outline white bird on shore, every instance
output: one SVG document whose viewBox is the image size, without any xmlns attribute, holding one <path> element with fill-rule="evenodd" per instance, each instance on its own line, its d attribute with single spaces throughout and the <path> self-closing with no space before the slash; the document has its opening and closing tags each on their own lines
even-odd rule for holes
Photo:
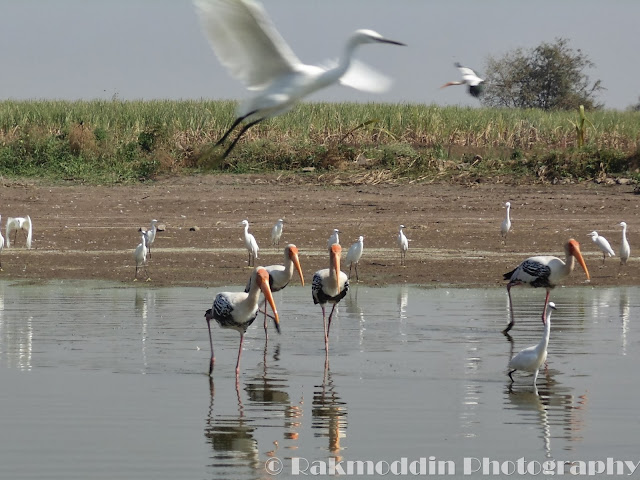
<svg viewBox="0 0 640 480">
<path fill-rule="evenodd" d="M 248 232 L 249 224 L 248 220 L 244 219 L 241 223 L 244 227 L 244 242 L 248 252 L 249 256 L 248 267 L 255 267 L 255 261 L 258 257 L 258 253 L 259 249 L 256 240 L 254 236 Z"/>
<path fill-rule="evenodd" d="M 399 233 L 397 238 L 397 242 L 400 252 L 401 265 L 406 265 L 406 255 L 408 248 L 408 240 L 403 231 L 403 228 L 407 228 L 403 225 L 400 225 L 399 229 Z"/>
<path fill-rule="evenodd" d="M 501 236 L 503 237 L 503 241 L 507 241 L 506 240 L 507 235 L 511 228 L 510 211 L 510 206 L 511 206 L 510 202 L 506 202 L 505 204 L 506 212 L 506 216 L 501 225 Z"/>
<path fill-rule="evenodd" d="M 333 244 L 339 244 L 339 235 L 340 231 L 338 229 L 334 229 L 328 240 L 327 245 L 329 249 Z"/>
<path fill-rule="evenodd" d="M 141 243 L 137 245 L 133 253 L 134 259 L 136 263 L 136 267 L 135 272 L 134 281 L 137 281 L 139 269 L 143 268 L 148 281 L 149 277 L 146 266 L 147 264 L 148 249 L 146 244 L 147 240 L 147 235 L 146 237 L 145 232 L 141 232 Z"/>
<path fill-rule="evenodd" d="M 547 290 L 542 315 L 542 319 L 544 323 L 546 308 L 551 290 L 572 272 L 575 266 L 575 259 L 580 264 L 589 280 L 590 276 L 585 262 L 582 256 L 579 243 L 574 239 L 570 239 L 565 245 L 565 261 L 553 256 L 536 256 L 528 258 L 511 271 L 504 274 L 502 279 L 509 280 L 507 285 L 510 313 L 510 322 L 502 333 L 507 334 L 514 324 L 514 317 L 512 301 L 510 291 L 513 286 L 522 285 L 528 285 L 535 288 L 543 287 Z"/>
<path fill-rule="evenodd" d="M 603 266 L 607 255 L 610 257 L 615 255 L 614 251 L 611 247 L 610 244 L 605 237 L 599 235 L 595 230 L 588 234 L 592 239 L 593 241 L 603 253 Z"/>
<path fill-rule="evenodd" d="M 355 266 L 356 281 L 359 281 L 358 268 L 358 264 L 363 252 L 364 245 L 363 244 L 363 236 L 359 236 L 358 241 L 352 244 L 347 253 L 346 262 L 349 266 L 349 273 L 348 277 L 350 280 L 351 276 L 352 267 Z"/>
<path fill-rule="evenodd" d="M 277 223 L 272 227 L 271 234 L 271 239 L 272 245 L 277 247 L 279 244 L 279 242 L 283 232 L 283 219 L 278 219 Z"/>
<path fill-rule="evenodd" d="M 462 81 L 452 81 L 442 85 L 441 89 L 453 85 L 469 85 L 468 93 L 476 98 L 480 97 L 484 89 L 484 80 L 477 75 L 472 69 L 463 66 L 459 63 L 454 64 L 459 70 L 462 77 Z"/>
<path fill-rule="evenodd" d="M 11 246 L 10 241 L 10 233 L 15 230 L 14 237 L 14 243 L 15 243 L 18 230 L 22 230 L 26 231 L 27 235 L 26 244 L 27 249 L 31 249 L 32 237 L 32 222 L 29 215 L 25 217 L 8 217 L 6 225 L 6 245 L 8 249 Z"/>
<path fill-rule="evenodd" d="M 547 350 L 549 341 L 551 324 L 551 311 L 556 309 L 554 302 L 548 302 L 546 309 L 546 317 L 544 323 L 544 332 L 540 341 L 537 345 L 528 347 L 522 350 L 511 359 L 509 363 L 509 369 L 511 369 L 508 374 L 513 384 L 514 380 L 512 374 L 517 370 L 526 371 L 534 374 L 533 379 L 533 386 L 535 387 L 540 366 L 546 361 L 547 355 Z"/>
<path fill-rule="evenodd" d="M 150 259 L 151 256 L 151 247 L 155 241 L 157 230 L 157 226 L 158 220 L 154 219 L 151 222 L 150 229 L 145 231 L 146 240 L 146 244 L 148 251 L 148 255 Z"/>
<path fill-rule="evenodd" d="M 254 0 L 196 0 L 195 4 L 205 33 L 213 50 L 221 64 L 227 68 L 232 76 L 244 83 L 249 90 L 260 92 L 256 96 L 242 103 L 237 110 L 237 118 L 216 145 L 221 145 L 235 128 L 242 122 L 247 122 L 222 156 L 227 156 L 242 135 L 252 126 L 268 118 L 282 114 L 290 110 L 305 96 L 337 82 L 363 91 L 380 92 L 387 90 L 390 83 L 387 78 L 361 63 L 351 59 L 357 46 L 368 43 L 404 44 L 390 40 L 371 30 L 357 30 L 350 38 L 339 61 L 329 66 L 304 65 L 297 57 L 278 32 L 260 3 Z"/>
<path fill-rule="evenodd" d="M 342 249 L 337 243 L 328 248 L 330 268 L 319 270 L 314 274 L 312 282 L 312 297 L 315 304 L 320 304 L 322 309 L 325 344 L 325 350 L 328 355 L 328 341 L 331 322 L 335 307 L 347 293 L 349 288 L 349 283 L 347 275 L 340 270 L 340 257 Z M 327 322 L 325 314 L 325 303 L 332 303 L 333 305 Z"/>
<path fill-rule="evenodd" d="M 630 256 L 630 246 L 627 239 L 626 234 L 627 226 L 626 222 L 623 221 L 618 225 L 622 227 L 622 239 L 619 254 L 621 262 L 621 265 L 626 265 L 627 262 Z"/>
</svg>

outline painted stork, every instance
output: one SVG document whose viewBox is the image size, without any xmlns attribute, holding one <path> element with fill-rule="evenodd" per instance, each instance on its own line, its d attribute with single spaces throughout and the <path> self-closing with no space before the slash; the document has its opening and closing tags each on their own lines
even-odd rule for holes
<svg viewBox="0 0 640 480">
<path fill-rule="evenodd" d="M 363 252 L 364 247 L 363 242 L 364 237 L 359 235 L 358 241 L 352 244 L 347 253 L 346 262 L 349 266 L 349 273 L 348 278 L 351 279 L 351 275 L 352 267 L 355 266 L 356 281 L 359 281 L 358 268 L 358 264 Z"/>
<path fill-rule="evenodd" d="M 400 252 L 401 265 L 406 265 L 406 255 L 408 248 L 408 240 L 403 231 L 404 228 L 406 228 L 404 225 L 400 225 L 399 229 L 399 233 L 397 238 L 397 242 Z"/>
<path fill-rule="evenodd" d="M 241 224 L 244 228 L 244 242 L 247 249 L 249 255 L 248 266 L 251 267 L 255 267 L 255 261 L 258 257 L 259 248 L 257 244 L 256 240 L 254 236 L 248 232 L 249 227 L 249 223 L 246 219 L 241 222 Z"/>
<path fill-rule="evenodd" d="M 236 367 L 236 379 L 239 374 L 239 368 L 244 336 L 248 328 L 253 322 L 257 316 L 258 310 L 259 297 L 261 290 L 273 310 L 276 329 L 280 334 L 279 317 L 269 284 L 269 274 L 265 268 L 257 267 L 253 270 L 250 280 L 250 288 L 248 292 L 222 292 L 216 295 L 212 308 L 207 310 L 204 315 L 206 319 L 210 338 L 211 354 L 209 375 L 211 375 L 215 360 L 210 324 L 211 319 L 215 319 L 221 328 L 230 328 L 240 332 L 240 341 Z"/>
<path fill-rule="evenodd" d="M 453 85 L 468 85 L 468 93 L 477 99 L 482 95 L 484 88 L 484 80 L 477 75 L 472 69 L 463 66 L 459 63 L 455 63 L 455 65 L 459 70 L 462 77 L 462 81 L 452 81 L 442 85 L 441 89 Z"/>
<path fill-rule="evenodd" d="M 627 226 L 626 222 L 623 221 L 618 225 L 622 227 L 622 239 L 619 254 L 621 262 L 621 265 L 626 265 L 627 262 L 630 256 L 630 246 L 627 239 L 626 234 Z"/>
<path fill-rule="evenodd" d="M 273 246 L 277 247 L 279 244 L 279 242 L 283 232 L 283 219 L 278 219 L 277 223 L 272 227 L 271 234 L 271 241 Z"/>
<path fill-rule="evenodd" d="M 27 249 L 31 249 L 32 237 L 32 222 L 29 216 L 24 217 L 8 217 L 6 225 L 6 245 L 8 248 L 11 246 L 10 241 L 10 233 L 15 230 L 14 237 L 14 244 L 16 241 L 17 230 L 22 230 L 26 231 L 27 235 L 26 244 Z"/>
<path fill-rule="evenodd" d="M 514 317 L 512 301 L 510 292 L 511 287 L 519 285 L 526 284 L 532 287 L 544 287 L 546 290 L 545 302 L 542 315 L 542 321 L 545 322 L 545 313 L 549 298 L 550 292 L 555 286 L 572 272 L 575 266 L 575 259 L 580 264 L 584 271 L 588 280 L 590 280 L 590 276 L 585 262 L 580 251 L 580 245 L 576 240 L 570 239 L 565 245 L 565 261 L 553 256 L 537 256 L 531 257 L 525 260 L 517 267 L 513 270 L 503 275 L 504 280 L 510 280 L 507 284 L 510 312 L 510 322 L 503 331 L 506 335 L 514 324 Z"/>
<path fill-rule="evenodd" d="M 334 229 L 332 233 L 328 239 L 327 246 L 329 248 L 334 244 L 339 244 L 339 233 L 340 233 L 339 229 Z"/>
<path fill-rule="evenodd" d="M 347 275 L 340 270 L 340 257 L 342 249 L 340 245 L 335 243 L 328 249 L 329 253 L 329 268 L 320 270 L 314 274 L 312 282 L 312 297 L 315 304 L 320 304 L 322 310 L 325 342 L 325 350 L 328 355 L 328 341 L 331 322 L 335 307 L 347 293 L 349 288 L 349 283 Z M 327 322 L 326 318 L 325 307 L 326 303 L 332 303 L 333 305 Z"/>
<path fill-rule="evenodd" d="M 528 347 L 522 350 L 510 360 L 509 365 L 510 370 L 508 374 L 513 384 L 514 380 L 512 374 L 517 370 L 526 371 L 534 374 L 533 379 L 533 385 L 535 389 L 539 368 L 546 361 L 547 355 L 547 349 L 549 341 L 551 324 L 551 312 L 557 308 L 553 302 L 549 302 L 546 308 L 546 317 L 544 321 L 544 331 L 540 342 L 536 345 Z"/>
<path fill-rule="evenodd" d="M 511 206 L 510 202 L 506 202 L 505 204 L 506 212 L 506 216 L 501 225 L 501 236 L 503 237 L 503 241 L 507 241 L 506 240 L 507 235 L 511 228 L 510 212 L 510 208 Z"/>
<path fill-rule="evenodd" d="M 615 253 L 607 239 L 604 237 L 599 235 L 596 231 L 593 231 L 587 235 L 590 236 L 592 240 L 603 253 L 603 265 L 605 264 L 605 260 L 607 256 L 612 257 L 610 256 L 615 256 Z"/>
<path fill-rule="evenodd" d="M 158 220 L 154 219 L 151 222 L 150 228 L 144 232 L 146 237 L 146 245 L 148 249 L 148 253 L 149 259 L 151 256 L 151 247 L 155 241 L 157 230 L 157 226 Z"/>
<path fill-rule="evenodd" d="M 223 154 L 225 159 L 241 136 L 252 126 L 268 118 L 288 112 L 305 96 L 337 82 L 363 91 L 380 92 L 387 90 L 390 84 L 388 79 L 365 65 L 351 58 L 357 46 L 369 43 L 400 45 L 405 44 L 390 40 L 371 30 L 357 30 L 348 40 L 341 59 L 330 66 L 305 65 L 300 61 L 278 32 L 260 3 L 254 0 L 196 0 L 196 6 L 203 28 L 211 46 L 222 65 L 226 67 L 232 76 L 244 83 L 249 90 L 258 91 L 257 95 L 239 106 L 236 120 L 216 145 L 221 145 L 235 128 L 242 122 L 246 122 L 235 139 Z"/>
<path fill-rule="evenodd" d="M 133 253 L 133 256 L 136 263 L 136 267 L 135 272 L 134 281 L 137 281 L 139 269 L 143 268 L 148 280 L 149 277 L 146 266 L 147 264 L 148 251 L 147 244 L 147 237 L 144 232 L 140 232 L 141 236 L 141 243 L 137 245 Z"/>
<path fill-rule="evenodd" d="M 304 279 L 299 259 L 299 252 L 297 247 L 293 244 L 288 244 L 284 249 L 284 265 L 273 265 L 264 267 L 267 271 L 269 275 L 269 285 L 272 293 L 282 290 L 286 287 L 293 277 L 294 269 L 298 272 L 303 287 L 304 285 Z M 267 301 L 265 297 L 264 306 L 264 324 L 265 336 L 268 337 L 267 329 L 268 325 L 266 306 Z M 244 289 L 246 293 L 250 292 L 252 276 Z"/>
</svg>

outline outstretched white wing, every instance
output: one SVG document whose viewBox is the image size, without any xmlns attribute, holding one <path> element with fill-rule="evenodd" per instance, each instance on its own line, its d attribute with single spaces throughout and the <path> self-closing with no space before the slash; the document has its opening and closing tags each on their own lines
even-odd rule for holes
<svg viewBox="0 0 640 480">
<path fill-rule="evenodd" d="M 294 71 L 301 62 L 283 39 L 260 4 L 251 0 L 194 0 L 204 30 L 211 46 L 219 60 L 229 71 L 231 75 L 241 81 L 251 90 L 260 90 L 266 88 L 275 78 Z"/>
<path fill-rule="evenodd" d="M 358 90 L 374 93 L 381 93 L 386 91 L 391 87 L 392 81 L 390 78 L 374 69 L 363 62 L 353 59 L 348 69 L 340 79 L 340 83 Z"/>
</svg>

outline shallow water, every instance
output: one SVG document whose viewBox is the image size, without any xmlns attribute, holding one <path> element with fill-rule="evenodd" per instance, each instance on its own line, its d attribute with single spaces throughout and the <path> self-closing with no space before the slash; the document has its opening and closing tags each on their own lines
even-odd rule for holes
<svg viewBox="0 0 640 480">
<path fill-rule="evenodd" d="M 341 304 L 330 333 L 330 363 L 326 369 L 320 308 L 312 303 L 309 288 L 291 286 L 275 295 L 283 331 L 279 337 L 272 328 L 266 344 L 260 318 L 252 325 L 245 340 L 238 389 L 234 371 L 239 335 L 212 324 L 217 361 L 212 379 L 207 375 L 209 348 L 204 312 L 220 289 L 129 287 L 102 283 L 66 282 L 38 285 L 0 281 L 0 478 L 150 478 L 270 478 L 264 463 L 274 456 L 283 462 L 283 478 L 291 475 L 292 457 L 315 461 L 396 461 L 406 456 L 410 462 L 424 457 L 451 462 L 461 476 L 465 458 L 548 460 L 638 460 L 637 368 L 640 362 L 640 334 L 632 323 L 640 311 L 640 288 L 557 288 L 551 296 L 559 309 L 553 314 L 547 369 L 540 372 L 536 393 L 530 375 L 517 373 L 511 390 L 506 366 L 511 354 L 538 342 L 542 332 L 540 317 L 544 291 L 523 288 L 513 290 L 516 319 L 511 341 L 500 333 L 509 319 L 505 289 L 428 289 L 404 286 L 377 288 L 355 286 Z"/>
</svg>

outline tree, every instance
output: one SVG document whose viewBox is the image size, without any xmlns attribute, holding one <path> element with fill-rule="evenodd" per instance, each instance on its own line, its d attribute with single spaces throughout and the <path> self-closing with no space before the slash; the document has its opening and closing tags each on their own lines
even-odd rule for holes
<svg viewBox="0 0 640 480">
<path fill-rule="evenodd" d="M 581 50 L 574 50 L 569 47 L 567 39 L 559 38 L 553 43 L 543 43 L 536 47 L 528 50 L 519 48 L 507 53 L 501 58 L 488 57 L 486 66 L 485 91 L 482 100 L 483 105 L 495 107 L 537 108 L 545 110 L 559 109 L 564 110 L 577 110 L 581 104 L 588 110 L 603 107 L 595 99 L 597 93 L 604 89 L 599 79 L 592 83 L 584 70 L 596 66 Z"/>
</svg>

